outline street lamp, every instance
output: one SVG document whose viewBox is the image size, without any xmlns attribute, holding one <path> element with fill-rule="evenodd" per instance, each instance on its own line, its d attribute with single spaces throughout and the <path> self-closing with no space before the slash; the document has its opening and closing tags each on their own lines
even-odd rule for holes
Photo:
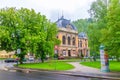
<svg viewBox="0 0 120 80">
<path fill-rule="evenodd" d="M 15 29 L 15 33 L 12 33 L 12 38 L 16 39 L 17 44 L 16 42 L 17 46 L 17 48 L 16 53 L 19 54 L 21 53 L 20 44 L 20 32 L 18 30 L 17 33 Z M 18 59 L 17 61 L 17 66 L 18 64 Z"/>
<path fill-rule="evenodd" d="M 19 55 L 21 53 L 20 42 L 20 31 L 17 31 L 16 35 L 17 41 L 17 54 Z M 18 62 L 17 60 L 17 64 L 18 66 Z"/>
<path fill-rule="evenodd" d="M 20 31 L 17 31 L 17 32 L 16 36 L 18 45 L 17 46 L 17 54 L 20 54 L 21 53 L 20 44 Z"/>
<path fill-rule="evenodd" d="M 12 34 L 12 38 L 16 38 L 17 46 L 17 52 L 16 50 L 17 54 L 20 54 L 21 53 L 20 44 L 20 32 L 15 33 L 17 34 L 13 33 Z"/>
</svg>

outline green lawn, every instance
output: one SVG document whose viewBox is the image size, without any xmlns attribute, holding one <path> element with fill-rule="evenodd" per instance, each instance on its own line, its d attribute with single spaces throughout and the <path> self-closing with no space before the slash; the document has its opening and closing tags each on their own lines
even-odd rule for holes
<svg viewBox="0 0 120 80">
<path fill-rule="evenodd" d="M 115 72 L 120 72 L 120 62 L 114 61 L 110 61 L 109 64 L 110 71 Z M 81 64 L 87 66 L 96 68 L 100 69 L 101 67 L 101 66 L 100 62 L 83 62 L 79 64 Z"/>
<path fill-rule="evenodd" d="M 0 60 L 5 60 L 7 58 L 0 58 Z"/>
<path fill-rule="evenodd" d="M 78 59 L 64 59 L 62 60 L 58 60 L 56 61 L 63 62 L 80 62 L 82 60 Z M 53 60 L 51 61 L 55 61 L 57 60 Z"/>
<path fill-rule="evenodd" d="M 73 69 L 75 67 L 65 62 L 61 62 L 55 61 L 57 62 L 53 61 L 51 62 L 37 63 L 32 63 L 22 64 L 18 65 L 18 67 L 27 68 L 40 69 L 53 70 L 66 70 Z"/>
</svg>

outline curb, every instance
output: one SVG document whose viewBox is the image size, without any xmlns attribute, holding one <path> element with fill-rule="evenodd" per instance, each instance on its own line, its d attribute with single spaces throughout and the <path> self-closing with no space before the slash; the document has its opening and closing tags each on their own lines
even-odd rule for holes
<svg viewBox="0 0 120 80">
<path fill-rule="evenodd" d="M 111 75 L 107 76 L 106 76 L 98 74 L 92 75 L 94 74 L 82 73 L 83 72 L 78 73 L 65 71 L 60 71 L 50 70 L 36 69 L 28 69 L 16 67 L 11 70 L 16 70 L 16 71 L 28 73 L 33 72 L 40 72 L 53 73 L 57 74 L 66 75 L 78 77 L 83 77 L 94 78 L 105 79 L 116 80 L 120 80 L 120 77 L 108 77 Z M 10 70 L 9 68 L 8 71 Z"/>
<path fill-rule="evenodd" d="M 120 78 L 118 77 L 114 77 L 102 76 L 96 76 L 83 74 L 70 74 L 70 76 L 82 77 L 86 77 L 90 78 L 88 77 L 94 78 L 105 79 L 116 80 L 120 80 Z"/>
</svg>

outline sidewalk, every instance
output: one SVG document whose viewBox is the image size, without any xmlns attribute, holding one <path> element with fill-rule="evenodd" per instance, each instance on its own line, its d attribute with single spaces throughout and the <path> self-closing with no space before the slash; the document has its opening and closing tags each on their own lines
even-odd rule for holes
<svg viewBox="0 0 120 80">
<path fill-rule="evenodd" d="M 76 72 L 80 72 L 89 73 L 87 72 L 92 73 L 103 73 L 99 71 L 101 70 L 93 68 L 81 65 L 80 62 L 69 62 L 69 64 L 73 65 L 75 68 L 71 70 L 67 70 L 69 71 Z"/>
<path fill-rule="evenodd" d="M 88 76 L 101 78 L 105 78 L 115 80 L 120 80 L 120 71 L 119 73 L 107 72 L 101 72 L 100 69 L 93 68 L 81 65 L 79 62 L 69 62 L 69 64 L 73 65 L 75 68 L 71 70 L 69 70 L 67 71 L 72 73 L 72 75 L 81 76 L 79 75 Z"/>
</svg>

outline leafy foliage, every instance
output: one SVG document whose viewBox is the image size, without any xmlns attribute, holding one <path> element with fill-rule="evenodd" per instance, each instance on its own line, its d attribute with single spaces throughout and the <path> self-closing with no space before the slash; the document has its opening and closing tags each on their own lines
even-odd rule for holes
<svg viewBox="0 0 120 80">
<path fill-rule="evenodd" d="M 112 55 L 116 56 L 118 60 L 119 61 L 120 61 L 119 56 L 120 58 L 120 47 L 119 49 L 120 41 L 120 35 L 119 37 L 120 33 L 120 11 L 119 13 L 120 9 L 120 5 L 119 0 L 111 0 L 108 10 L 107 17 L 107 22 L 108 20 L 107 25 L 107 29 L 103 31 L 106 31 L 107 33 L 104 38 L 105 38 L 105 40 L 104 45 L 105 43 L 108 48 L 111 54 Z"/>
<path fill-rule="evenodd" d="M 91 23 L 91 18 L 87 19 L 79 19 L 75 21 L 71 22 L 77 27 L 78 31 L 79 32 L 86 32 L 87 34 L 89 24 Z"/>
<path fill-rule="evenodd" d="M 47 54 L 51 55 L 55 52 L 53 52 L 54 48 L 54 45 L 59 41 L 56 37 L 57 32 L 57 28 L 55 23 L 52 23 L 48 20 L 47 20 L 45 16 L 40 14 L 41 13 L 36 13 L 32 8 L 31 10 L 24 8 L 19 9 L 13 8 L 2 8 L 4 9 L 0 9 L 0 47 L 1 45 L 0 49 L 4 50 L 11 51 L 19 49 L 21 49 L 21 53 L 16 55 L 20 58 L 20 62 L 22 63 L 22 61 L 24 58 L 24 57 L 28 52 L 32 54 L 35 54 L 36 57 L 41 57 L 41 58 L 44 63 L 44 59 L 46 55 Z"/>
<path fill-rule="evenodd" d="M 99 53 L 99 48 L 100 44 L 104 43 L 103 42 L 101 38 L 105 35 L 102 35 L 103 31 L 102 33 L 103 29 L 105 29 L 107 26 L 107 21 L 106 17 L 107 13 L 107 4 L 106 0 L 98 0 L 94 2 L 93 2 L 89 11 L 90 15 L 91 15 L 92 21 L 91 25 L 89 27 L 89 31 L 88 35 L 90 39 L 89 42 L 91 49 L 92 53 Z"/>
<path fill-rule="evenodd" d="M 90 39 L 89 42 L 91 48 L 93 46 L 93 52 L 95 51 L 95 52 L 99 51 L 98 48 L 99 50 L 99 45 L 102 44 L 104 44 L 108 50 L 110 55 L 112 56 L 116 56 L 119 62 L 120 51 L 119 44 L 120 44 L 120 40 L 119 36 L 120 32 L 119 28 L 120 26 L 119 27 L 120 23 L 120 19 L 119 15 L 120 15 L 119 11 L 120 9 L 119 0 L 98 0 L 94 2 L 93 2 L 89 11 L 89 12 L 91 15 L 91 17 L 93 21 L 91 25 L 89 27 L 89 31 L 90 33 L 88 34 Z M 93 44 L 90 43 L 95 43 L 92 45 Z"/>
</svg>

